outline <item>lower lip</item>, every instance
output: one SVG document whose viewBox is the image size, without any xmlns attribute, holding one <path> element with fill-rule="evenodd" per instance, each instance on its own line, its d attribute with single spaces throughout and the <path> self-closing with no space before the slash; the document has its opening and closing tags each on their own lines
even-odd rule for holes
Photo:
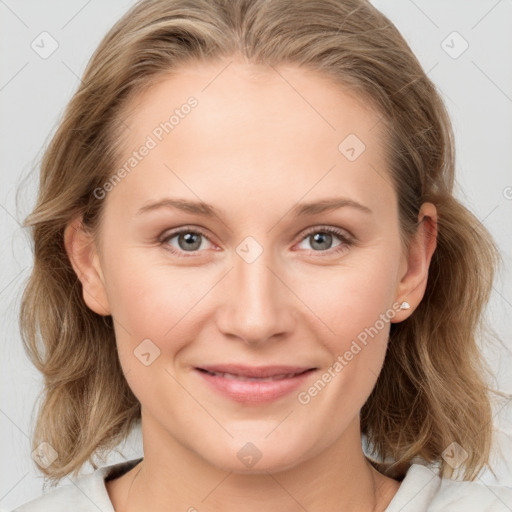
<svg viewBox="0 0 512 512">
<path fill-rule="evenodd" d="M 214 375 L 196 369 L 196 371 L 205 381 L 217 391 L 234 401 L 248 403 L 261 403 L 274 401 L 290 393 L 300 387 L 313 371 L 312 369 L 292 377 L 268 381 L 241 380 Z"/>
</svg>

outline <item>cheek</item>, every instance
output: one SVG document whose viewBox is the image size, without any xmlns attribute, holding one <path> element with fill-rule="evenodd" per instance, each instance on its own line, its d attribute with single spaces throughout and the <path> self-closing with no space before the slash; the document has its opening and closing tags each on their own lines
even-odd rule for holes
<svg viewBox="0 0 512 512">
<path fill-rule="evenodd" d="M 311 277 L 305 282 L 295 282 L 301 296 L 307 297 L 307 305 L 323 322 L 326 334 L 325 341 L 338 353 L 346 348 L 346 343 L 376 324 L 379 330 L 383 330 L 380 319 L 383 314 L 389 319 L 389 309 L 395 300 L 395 288 L 397 272 L 397 258 L 385 254 L 380 250 L 375 250 L 373 255 L 367 255 L 345 266 L 332 268 L 327 272 L 323 269 L 317 271 L 317 275 Z"/>
<path fill-rule="evenodd" d="M 374 385 L 382 367 L 386 352 L 391 320 L 396 312 L 391 306 L 395 300 L 395 288 L 398 256 L 391 250 L 383 251 L 381 246 L 349 266 L 333 269 L 327 278 L 309 280 L 308 305 L 322 321 L 322 334 L 319 338 L 330 357 L 330 372 L 337 376 L 331 380 L 337 383 L 332 386 L 333 397 L 344 394 L 343 400 L 362 406 Z"/>
<path fill-rule="evenodd" d="M 186 310 L 191 308 L 198 298 L 203 288 L 201 284 L 201 272 L 196 269 L 171 267 L 165 264 L 165 259 L 161 257 L 158 261 L 149 253 L 158 249 L 128 249 L 114 257 L 109 270 L 108 293 L 113 313 L 120 322 L 131 326 L 133 330 L 139 334 L 147 335 L 151 334 L 161 336 L 170 329 Z"/>
<path fill-rule="evenodd" d="M 176 399 L 172 376 L 174 372 L 172 361 L 176 355 L 186 343 L 186 338 L 179 336 L 180 329 L 188 320 L 188 316 L 184 316 L 192 307 L 195 293 L 190 292 L 197 287 L 193 284 L 188 292 L 181 280 L 176 278 L 176 270 L 165 269 L 160 265 L 149 265 L 140 258 L 127 256 L 117 259 L 111 270 L 109 285 L 109 298 L 113 304 L 112 308 L 119 359 L 129 386 L 142 404 L 149 407 L 160 407 L 164 398 L 171 401 Z M 163 388 L 167 391 L 160 397 Z"/>
<path fill-rule="evenodd" d="M 336 334 L 329 333 L 318 337 L 318 343 L 322 343 L 328 355 L 316 381 L 312 382 L 310 387 L 302 389 L 298 398 L 300 404 L 304 405 L 304 412 L 307 416 L 308 427 L 312 431 L 321 430 L 325 439 L 334 439 L 358 414 L 374 388 L 385 358 L 390 326 L 389 321 L 385 321 L 388 310 L 389 287 L 387 280 L 369 281 L 372 286 L 360 284 L 367 278 L 368 274 L 352 272 L 350 279 L 340 280 L 345 286 L 344 290 L 330 295 L 332 301 L 323 300 L 323 304 L 329 303 L 329 310 L 325 309 L 323 318 Z M 326 417 L 330 419 L 326 428 Z"/>
<path fill-rule="evenodd" d="M 132 368 L 139 369 L 139 362 L 135 356 L 149 352 L 152 359 L 155 354 L 165 356 L 156 358 L 151 366 L 160 367 L 166 359 L 168 364 L 198 333 L 194 331 L 201 325 L 199 317 L 202 313 L 201 302 L 214 286 L 219 277 L 214 273 L 191 267 L 173 267 L 164 262 L 152 260 L 145 251 L 128 249 L 111 261 L 116 262 L 109 268 L 108 295 L 115 321 L 116 337 L 120 360 L 125 370 Z"/>
</svg>

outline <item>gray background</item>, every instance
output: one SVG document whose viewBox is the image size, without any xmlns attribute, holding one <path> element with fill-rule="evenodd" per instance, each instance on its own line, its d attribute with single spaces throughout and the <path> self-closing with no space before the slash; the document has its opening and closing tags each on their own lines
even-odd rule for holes
<svg viewBox="0 0 512 512">
<path fill-rule="evenodd" d="M 66 104 L 75 90 L 88 59 L 104 34 L 133 2 L 128 0 L 103 1 L 97 0 L 0 0 L 1 67 L 0 72 L 0 210 L 1 242 L 0 288 L 1 342 L 0 433 L 1 444 L 0 475 L 0 510 L 9 510 L 41 493 L 43 481 L 31 457 L 29 438 L 33 424 L 33 407 L 42 380 L 22 351 L 17 324 L 20 296 L 32 264 L 30 241 L 19 225 L 34 203 L 39 159 Z M 512 392 L 511 352 L 512 312 L 512 35 L 512 0 L 373 0 L 374 4 L 396 24 L 445 99 L 454 125 L 458 155 L 456 194 L 495 236 L 506 263 L 495 284 L 488 312 L 494 328 L 505 344 L 485 352 L 496 374 L 496 386 L 503 391 Z M 503 400 L 495 409 L 496 444 L 495 465 L 499 483 L 512 482 L 512 404 Z M 134 432 L 128 443 L 111 456 L 108 464 L 141 455 L 140 432 Z M 59 46 L 52 55 L 42 58 L 31 46 L 46 37 L 44 49 L 51 49 L 49 36 L 39 36 L 46 30 Z M 480 479 L 485 483 L 497 483 L 487 471 Z M 23 189 L 19 186 L 23 177 L 28 177 Z M 464 40 L 470 46 L 458 56 L 465 46 Z M 90 472 L 90 466 L 84 466 L 83 471 Z M 70 483 L 67 477 L 60 484 Z"/>
</svg>

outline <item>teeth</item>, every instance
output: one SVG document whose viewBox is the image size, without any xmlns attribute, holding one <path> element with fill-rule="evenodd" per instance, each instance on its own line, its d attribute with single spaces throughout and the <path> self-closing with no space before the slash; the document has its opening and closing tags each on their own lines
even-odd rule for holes
<svg viewBox="0 0 512 512">
<path fill-rule="evenodd" d="M 253 381 L 264 382 L 268 381 L 279 380 L 287 378 L 291 378 L 298 374 L 293 373 L 289 374 L 285 374 L 268 377 L 264 378 L 250 377 L 243 376 L 226 373 L 208 372 L 212 375 L 234 380 Z"/>
</svg>

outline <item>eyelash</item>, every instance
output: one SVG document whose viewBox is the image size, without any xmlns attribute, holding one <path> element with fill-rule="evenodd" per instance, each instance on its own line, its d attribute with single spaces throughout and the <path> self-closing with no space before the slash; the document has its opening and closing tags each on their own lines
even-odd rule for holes
<svg viewBox="0 0 512 512">
<path fill-rule="evenodd" d="M 301 238 L 299 243 L 301 242 L 309 236 L 316 233 L 324 233 L 333 234 L 340 239 L 341 243 L 333 249 L 329 249 L 325 251 L 312 251 L 310 252 L 333 255 L 346 249 L 354 244 L 354 240 L 339 229 L 327 226 L 318 226 L 307 231 Z M 159 243 L 164 249 L 169 251 L 178 257 L 193 257 L 198 251 L 191 252 L 190 255 L 183 255 L 184 251 L 180 251 L 167 244 L 167 242 L 178 235 L 185 233 L 190 233 L 199 234 L 211 242 L 205 232 L 198 228 L 190 226 L 190 227 L 185 226 L 176 231 L 170 233 L 163 238 L 159 238 Z"/>
</svg>

